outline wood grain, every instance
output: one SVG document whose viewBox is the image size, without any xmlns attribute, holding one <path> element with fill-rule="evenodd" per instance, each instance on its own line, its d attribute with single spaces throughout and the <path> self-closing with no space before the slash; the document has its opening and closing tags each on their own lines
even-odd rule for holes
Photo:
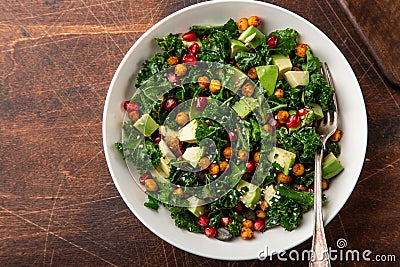
<svg viewBox="0 0 400 267">
<path fill-rule="evenodd" d="M 102 111 L 108 86 L 119 63 L 129 48 L 145 31 L 159 20 L 175 11 L 201 1 L 177 1 L 77 0 L 17 1 L 5 0 L 0 2 L 0 222 L 0 266 L 7 266 L 215 266 L 290 266 L 307 265 L 306 262 L 281 262 L 276 256 L 270 261 L 223 262 L 204 258 L 187 253 L 170 245 L 153 234 L 129 211 L 116 190 L 108 171 L 103 152 L 101 131 Z M 324 0 L 290 1 L 277 0 L 270 2 L 289 9 L 303 16 L 325 32 L 338 46 L 351 64 L 360 83 L 367 107 L 369 131 L 368 146 L 366 161 L 358 183 L 351 197 L 339 214 L 327 227 L 328 242 L 334 246 L 339 237 L 348 241 L 347 249 L 371 250 L 374 254 L 398 254 L 399 240 L 399 202 L 395 199 L 399 192 L 400 126 L 400 93 L 386 81 L 367 48 L 346 15 L 335 1 Z M 336 261 L 337 266 L 367 266 L 368 262 L 352 262 Z M 301 251 L 311 248 L 309 240 L 293 249 Z M 381 7 L 391 9 L 390 4 Z M 394 263 L 382 263 L 390 267 Z"/>
</svg>

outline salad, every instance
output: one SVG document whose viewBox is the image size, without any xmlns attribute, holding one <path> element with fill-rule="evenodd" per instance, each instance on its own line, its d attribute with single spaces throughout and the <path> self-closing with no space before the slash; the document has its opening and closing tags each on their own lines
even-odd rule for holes
<svg viewBox="0 0 400 267">
<path fill-rule="evenodd" d="M 315 122 L 324 118 L 324 112 L 336 110 L 333 99 L 334 91 L 320 73 L 321 61 L 313 54 L 310 45 L 300 42 L 299 33 L 294 29 L 279 29 L 265 34 L 258 27 L 262 23 L 259 17 L 252 16 L 236 21 L 231 19 L 223 25 L 211 26 L 191 26 L 187 33 L 169 34 L 155 40 L 162 51 L 142 63 L 142 67 L 132 85 L 136 91 L 133 97 L 123 103 L 127 115 L 123 127 L 123 140 L 114 145 L 122 152 L 129 169 L 134 173 L 139 172 L 139 183 L 145 188 L 149 199 L 144 206 L 156 210 L 162 205 L 168 208 L 177 227 L 224 241 L 240 236 L 244 240 L 252 239 L 255 232 L 263 232 L 279 225 L 289 232 L 299 226 L 303 213 L 313 207 L 314 157 L 316 151 L 323 146 L 313 126 Z M 343 167 L 337 158 L 340 153 L 339 141 L 343 133 L 338 129 L 325 145 L 323 164 L 323 191 L 328 189 L 330 180 L 342 171 Z"/>
</svg>

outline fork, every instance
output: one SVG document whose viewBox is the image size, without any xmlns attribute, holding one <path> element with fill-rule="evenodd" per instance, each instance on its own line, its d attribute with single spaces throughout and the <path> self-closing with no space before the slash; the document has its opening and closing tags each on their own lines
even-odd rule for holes
<svg viewBox="0 0 400 267">
<path fill-rule="evenodd" d="M 321 164 L 326 142 L 329 137 L 334 133 L 337 128 L 338 112 L 335 92 L 334 91 L 333 98 L 336 110 L 333 112 L 327 112 L 322 120 L 321 120 L 315 125 L 316 131 L 320 136 L 322 144 L 322 148 L 315 153 L 315 166 L 314 189 L 314 225 L 312 247 L 312 256 L 308 266 L 331 266 L 327 244 L 325 235 L 322 211 L 322 191 L 321 187 L 322 183 L 322 169 Z M 327 64 L 323 63 L 321 70 L 322 74 L 332 88 L 334 88 L 333 81 Z"/>
</svg>

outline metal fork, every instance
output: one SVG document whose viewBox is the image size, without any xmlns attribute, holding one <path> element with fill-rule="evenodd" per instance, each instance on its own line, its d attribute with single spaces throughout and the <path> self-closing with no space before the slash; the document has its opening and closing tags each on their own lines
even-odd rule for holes
<svg viewBox="0 0 400 267">
<path fill-rule="evenodd" d="M 312 256 L 308 266 L 331 266 L 327 244 L 324 229 L 324 225 L 322 211 L 322 191 L 321 187 L 322 183 L 322 169 L 321 164 L 326 142 L 329 137 L 334 133 L 337 128 L 338 115 L 338 111 L 335 92 L 333 98 L 336 109 L 334 112 L 327 112 L 322 120 L 316 123 L 316 131 L 320 136 L 322 143 L 322 147 L 315 155 L 315 166 L 314 189 L 314 226 L 312 246 Z M 327 64 L 323 63 L 321 70 L 322 74 L 332 88 L 334 87 L 331 75 Z"/>
</svg>

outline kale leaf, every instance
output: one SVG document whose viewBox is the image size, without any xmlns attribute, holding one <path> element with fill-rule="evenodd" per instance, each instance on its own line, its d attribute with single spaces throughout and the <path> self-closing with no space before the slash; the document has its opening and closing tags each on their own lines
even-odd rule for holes
<svg viewBox="0 0 400 267">
<path fill-rule="evenodd" d="M 284 128 L 279 128 L 276 132 L 277 141 L 277 145 L 284 149 L 295 153 L 300 162 L 307 163 L 314 162 L 315 152 L 322 147 L 322 144 L 319 135 L 311 128 L 302 128 L 298 130 L 288 131 Z"/>
<path fill-rule="evenodd" d="M 149 195 L 148 196 L 148 201 L 144 203 L 144 207 L 145 206 L 149 208 L 154 210 L 158 210 L 159 206 L 159 202 L 153 197 Z"/>
<path fill-rule="evenodd" d="M 219 62 L 224 63 L 226 59 L 228 59 L 230 51 L 230 37 L 229 33 L 221 31 L 215 31 L 202 41 L 202 45 L 200 53 L 198 55 L 198 59 L 203 61 L 214 62 Z"/>
<path fill-rule="evenodd" d="M 213 26 L 200 26 L 196 25 L 190 27 L 190 31 L 192 31 L 199 37 L 212 35 L 214 32 L 219 31 L 225 32 L 233 39 L 237 39 L 238 37 L 238 31 L 237 26 L 234 20 L 232 19 L 231 19 L 223 25 Z"/>
<path fill-rule="evenodd" d="M 171 34 L 167 35 L 162 38 L 157 38 L 155 39 L 160 48 L 162 49 L 164 53 L 164 57 L 169 58 L 167 57 L 174 56 L 180 58 L 182 57 L 184 53 L 186 53 L 187 49 L 188 48 L 184 45 L 183 40 L 178 37 L 178 34 Z"/>
<path fill-rule="evenodd" d="M 335 109 L 333 98 L 334 91 L 332 87 L 329 86 L 328 82 L 324 79 L 322 75 L 318 73 L 314 73 L 310 76 L 310 80 L 308 84 L 304 89 L 304 93 L 303 97 L 305 105 L 312 103 L 316 103 L 320 105 L 323 111 L 334 111 Z"/>
<path fill-rule="evenodd" d="M 300 219 L 302 218 L 301 207 L 298 203 L 291 199 L 282 197 L 278 198 L 273 196 L 272 200 L 272 205 L 268 208 L 267 213 L 266 229 L 268 229 L 278 225 L 281 225 L 286 231 L 291 231 L 298 227 Z"/>
<path fill-rule="evenodd" d="M 182 229 L 185 229 L 191 232 L 199 233 L 203 233 L 203 229 L 197 224 L 197 217 L 186 208 L 185 207 L 169 206 L 168 208 L 171 213 L 171 218 L 174 219 L 175 223 L 176 226 Z"/>
<path fill-rule="evenodd" d="M 135 86 L 138 88 L 146 81 L 157 73 L 166 69 L 171 66 L 171 64 L 167 62 L 165 56 L 159 53 L 157 53 L 150 59 L 146 60 L 142 63 L 142 67 L 137 77 L 137 81 Z"/>
<path fill-rule="evenodd" d="M 290 52 L 296 48 L 297 43 L 299 35 L 297 31 L 296 30 L 287 28 L 288 29 L 282 30 L 278 30 L 271 33 L 270 35 L 274 35 L 278 38 L 278 42 L 277 46 L 273 50 L 278 54 L 288 55 Z"/>
</svg>

